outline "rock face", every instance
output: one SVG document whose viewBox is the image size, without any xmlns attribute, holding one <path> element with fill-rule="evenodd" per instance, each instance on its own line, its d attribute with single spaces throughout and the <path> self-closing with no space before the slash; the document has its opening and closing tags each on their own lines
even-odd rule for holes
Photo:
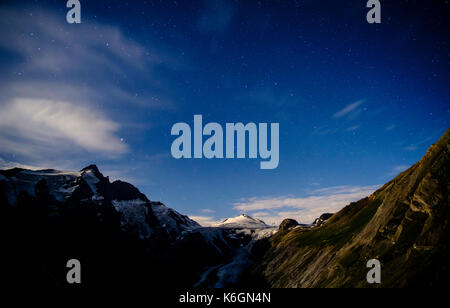
<svg viewBox="0 0 450 308">
<path fill-rule="evenodd" d="M 284 219 L 281 223 L 279 227 L 280 232 L 281 231 L 285 231 L 290 229 L 294 227 L 299 225 L 297 221 L 293 219 Z"/>
<path fill-rule="evenodd" d="M 363 287 L 448 286 L 450 270 L 449 236 L 450 202 L 449 198 L 450 180 L 450 130 L 447 131 L 438 142 L 430 147 L 426 154 L 421 160 L 386 184 L 370 196 L 359 201 L 350 204 L 334 215 L 323 225 L 312 229 L 298 228 L 285 232 L 279 232 L 268 240 L 262 257 L 255 256 L 257 264 L 253 269 L 254 276 L 265 280 L 268 286 L 275 287 Z M 378 285 L 368 284 L 366 280 L 367 271 L 366 262 L 374 258 L 381 262 L 382 283 Z"/>
<path fill-rule="evenodd" d="M 187 216 L 183 215 L 172 209 L 167 207 L 161 202 L 151 202 L 152 209 L 160 225 L 170 234 L 175 235 L 175 236 L 181 232 L 188 231 L 201 227 L 198 223 L 191 219 Z"/>
</svg>

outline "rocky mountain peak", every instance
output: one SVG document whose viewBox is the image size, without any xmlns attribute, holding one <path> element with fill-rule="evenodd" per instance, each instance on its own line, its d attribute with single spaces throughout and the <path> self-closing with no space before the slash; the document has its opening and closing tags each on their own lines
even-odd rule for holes
<svg viewBox="0 0 450 308">
<path fill-rule="evenodd" d="M 81 173 L 89 172 L 93 174 L 93 175 L 99 179 L 100 179 L 104 177 L 97 166 L 98 165 L 92 164 L 88 166 L 87 166 L 80 170 Z"/>
</svg>

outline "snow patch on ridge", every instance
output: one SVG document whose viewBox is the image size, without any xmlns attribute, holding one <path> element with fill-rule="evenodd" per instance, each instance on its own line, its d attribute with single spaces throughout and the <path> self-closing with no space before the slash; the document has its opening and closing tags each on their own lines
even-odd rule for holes
<svg viewBox="0 0 450 308">
<path fill-rule="evenodd" d="M 83 179 L 89 186 L 94 195 L 97 195 L 97 190 L 95 184 L 96 184 L 100 181 L 99 180 L 94 174 L 93 170 L 89 169 L 82 171 L 81 175 Z"/>
<path fill-rule="evenodd" d="M 0 181 L 7 183 L 5 184 L 11 188 L 6 191 L 10 191 L 11 193 L 7 195 L 8 201 L 11 205 L 15 205 L 17 201 L 17 196 L 20 192 L 24 192 L 33 197 L 35 197 L 35 186 L 39 181 L 44 180 L 49 190 L 49 194 L 59 201 L 65 201 L 73 192 L 78 186 L 76 183 L 76 178 L 80 176 L 80 172 L 63 171 L 59 171 L 51 169 L 45 170 L 22 170 L 16 173 L 12 176 L 1 176 Z"/>
<path fill-rule="evenodd" d="M 132 231 L 137 232 L 138 236 L 143 239 L 150 237 L 152 231 L 147 222 L 148 209 L 145 201 L 138 199 L 132 200 L 124 200 L 120 201 L 116 200 L 112 200 L 112 203 L 115 208 L 121 215 L 121 226 L 123 230 Z"/>
<path fill-rule="evenodd" d="M 198 223 L 186 216 L 181 214 L 174 210 L 166 206 L 160 202 L 151 202 L 152 209 L 161 226 L 166 229 L 170 233 L 179 233 L 183 231 L 187 231 L 202 227 Z"/>
<path fill-rule="evenodd" d="M 254 218 L 251 217 L 245 214 L 240 214 L 242 215 L 232 218 L 228 218 L 221 222 L 211 225 L 214 227 L 226 228 L 247 229 L 262 229 L 269 228 L 271 227 L 264 223 L 264 221 Z"/>
</svg>

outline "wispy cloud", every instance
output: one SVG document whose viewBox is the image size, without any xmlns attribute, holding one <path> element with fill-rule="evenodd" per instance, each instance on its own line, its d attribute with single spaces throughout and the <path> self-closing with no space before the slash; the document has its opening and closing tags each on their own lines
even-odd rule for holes
<svg viewBox="0 0 450 308">
<path fill-rule="evenodd" d="M 416 150 L 417 150 L 417 146 L 415 145 L 411 145 L 404 147 L 404 150 L 412 152 Z"/>
<path fill-rule="evenodd" d="M 327 122 L 320 125 L 314 126 L 312 133 L 314 135 L 321 136 L 334 135 L 332 134 L 353 132 L 353 133 L 361 128 L 361 123 L 355 123 L 362 111 L 366 110 L 366 108 L 360 108 L 364 101 L 360 100 L 346 106 L 332 115 L 331 120 L 327 118 Z"/>
<path fill-rule="evenodd" d="M 396 125 L 394 124 L 390 124 L 392 125 L 388 125 L 385 129 L 386 131 L 390 131 L 396 128 Z"/>
<path fill-rule="evenodd" d="M 0 157 L 0 169 L 5 169 L 20 168 L 32 170 L 37 170 L 44 169 L 44 168 L 37 166 L 28 165 L 19 163 L 18 162 L 8 161 L 5 160 Z"/>
<path fill-rule="evenodd" d="M 434 136 L 429 136 L 415 143 L 411 144 L 410 144 L 402 148 L 406 151 L 413 152 L 420 148 L 426 147 L 427 148 L 428 148 L 431 142 L 429 141 L 433 141 L 437 139 L 439 137 Z M 439 134 L 437 134 L 437 136 L 441 135 Z"/>
<path fill-rule="evenodd" d="M 207 227 L 211 226 L 215 223 L 217 223 L 217 220 L 210 216 L 204 216 L 192 215 L 188 215 L 188 217 L 199 223 L 202 226 Z"/>
<path fill-rule="evenodd" d="M 0 146 L 4 151 L 16 154 L 34 153 L 37 149 L 33 145 L 39 142 L 39 148 L 45 147 L 58 152 L 59 148 L 54 148 L 56 143 L 67 143 L 67 147 L 75 145 L 89 151 L 101 151 L 109 153 L 120 154 L 127 150 L 127 146 L 114 134 L 119 128 L 118 124 L 108 119 L 93 109 L 74 105 L 67 102 L 63 102 L 35 99 L 15 99 L 10 103 L 4 106 L 0 118 Z M 16 147 L 7 146 L 17 141 Z"/>
<path fill-rule="evenodd" d="M 315 126 L 314 125 L 312 134 L 315 135 L 321 136 L 330 135 L 337 133 L 339 130 L 338 128 L 332 127 L 327 126 L 329 125 L 325 125 L 323 126 Z"/>
<path fill-rule="evenodd" d="M 200 210 L 204 213 L 211 213 L 216 212 L 212 209 L 209 209 L 208 208 Z"/>
<path fill-rule="evenodd" d="M 168 95 L 166 78 L 159 73 L 163 67 L 165 72 L 184 67 L 166 49 L 145 46 L 124 34 L 120 28 L 92 20 L 75 26 L 67 24 L 59 12 L 36 7 L 10 7 L 4 6 L 0 12 L 0 52 L 13 56 L 9 62 L 2 66 L 0 77 L 0 156 L 17 155 L 16 159 L 24 163 L 42 165 L 52 161 L 52 166 L 60 165 L 75 158 L 88 158 L 80 153 L 90 153 L 95 160 L 114 157 L 127 152 L 128 147 L 120 136 L 120 129 L 133 119 L 133 125 L 139 125 L 135 115 L 143 114 L 138 111 L 143 108 L 164 109 L 173 108 L 172 100 Z M 123 106 L 127 107 L 127 112 L 123 112 Z M 137 88 L 136 84 L 146 85 Z"/>
<path fill-rule="evenodd" d="M 340 118 L 349 114 L 352 112 L 355 112 L 359 106 L 364 102 L 362 101 L 357 101 L 357 102 L 350 104 L 345 107 L 334 114 L 333 113 L 333 118 Z"/>
<path fill-rule="evenodd" d="M 245 212 L 260 218 L 271 224 L 279 224 L 283 218 L 291 218 L 295 219 L 301 223 L 311 223 L 315 218 L 319 217 L 322 213 L 329 212 L 336 212 L 352 201 L 356 201 L 373 193 L 380 185 L 371 185 L 369 186 L 340 186 L 318 189 L 314 190 L 306 196 L 302 197 L 297 197 L 283 196 L 262 198 L 260 197 L 254 197 L 233 204 L 235 209 L 241 212 Z"/>
<path fill-rule="evenodd" d="M 395 176 L 404 171 L 410 167 L 410 165 L 397 165 L 399 166 L 395 166 L 386 176 Z"/>
<path fill-rule="evenodd" d="M 171 107 L 171 100 L 164 96 L 161 88 L 163 77 L 155 75 L 155 69 L 161 66 L 168 68 L 178 68 L 182 65 L 167 53 L 148 48 L 124 35 L 120 29 L 116 27 L 91 21 L 75 26 L 68 24 L 53 12 L 41 9 L 31 8 L 32 18 L 22 10 L 3 8 L 0 14 L 0 48 L 6 50 L 23 59 L 10 68 L 13 78 L 3 79 L 2 96 L 44 98 L 62 100 L 70 100 L 78 104 L 95 102 L 108 103 L 112 101 L 131 104 L 143 107 L 164 108 Z M 134 88 L 127 78 L 130 73 L 139 74 L 141 82 L 145 82 L 147 90 L 145 93 Z"/>
<path fill-rule="evenodd" d="M 347 128 L 347 131 L 355 131 L 359 129 L 360 125 L 353 125 L 355 126 L 351 126 Z"/>
</svg>

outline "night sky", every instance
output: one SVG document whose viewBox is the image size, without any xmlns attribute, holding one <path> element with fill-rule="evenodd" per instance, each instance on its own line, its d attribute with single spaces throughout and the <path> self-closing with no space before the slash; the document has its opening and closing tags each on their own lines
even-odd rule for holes
<svg viewBox="0 0 450 308">
<path fill-rule="evenodd" d="M 0 168 L 23 166 L 77 170 L 92 163 L 97 164 L 104 175 L 131 182 L 152 200 L 158 200 L 204 224 L 244 212 L 272 223 L 292 216 L 302 222 L 310 222 L 322 212 L 333 211 L 366 195 L 421 158 L 427 150 L 450 126 L 450 95 L 449 1 L 381 1 L 382 24 L 368 24 L 366 20 L 366 1 L 250 1 L 81 1 L 81 24 L 67 24 L 65 1 L 2 1 L 0 7 Z M 174 159 L 169 152 L 174 138 L 170 133 L 172 125 L 178 122 L 193 123 L 193 114 L 202 114 L 204 122 L 280 123 L 280 160 L 278 168 L 264 171 L 259 168 L 260 159 Z"/>
</svg>

